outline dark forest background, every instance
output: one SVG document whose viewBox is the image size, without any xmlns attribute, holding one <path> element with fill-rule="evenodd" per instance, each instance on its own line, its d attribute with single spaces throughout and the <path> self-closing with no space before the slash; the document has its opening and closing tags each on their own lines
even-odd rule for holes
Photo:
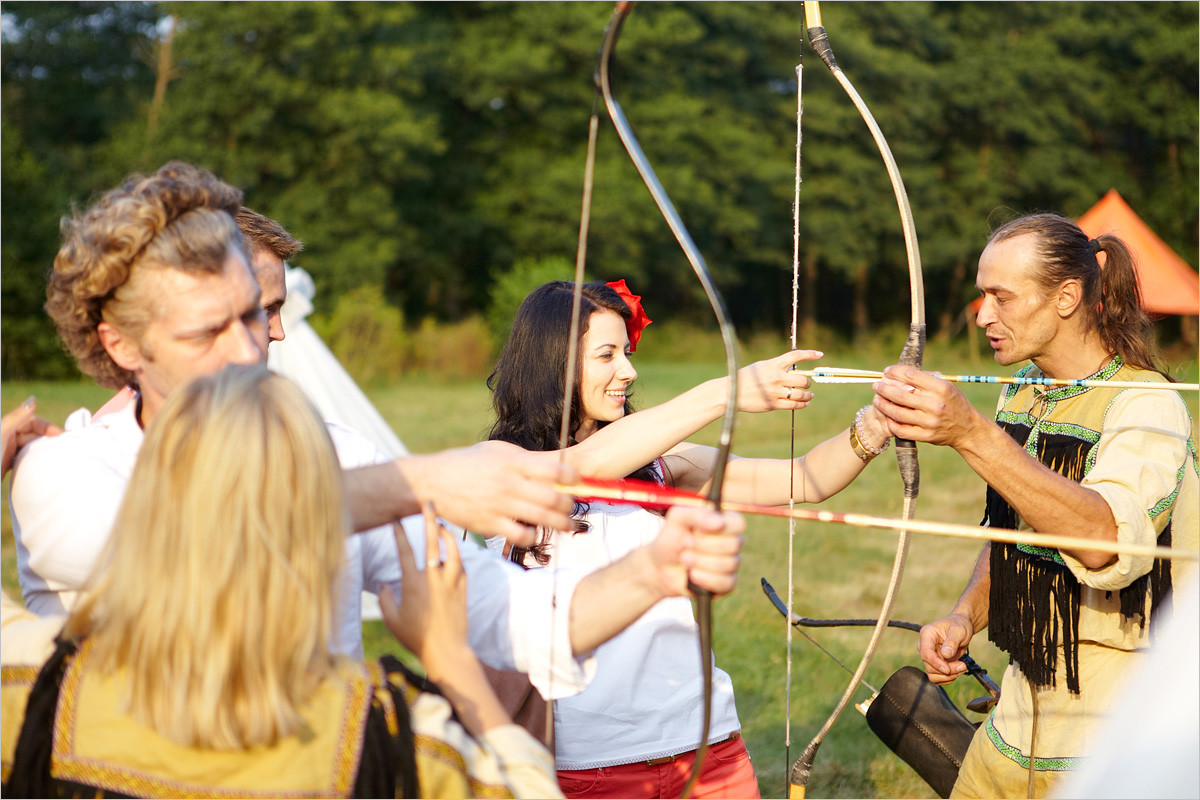
<svg viewBox="0 0 1200 800">
<path fill-rule="evenodd" d="M 134 171 L 151 171 L 172 157 L 196 162 L 246 190 L 246 204 L 280 221 L 307 245 L 296 262 L 316 279 L 317 328 L 328 333 L 374 321 L 409 331 L 473 331 L 486 338 L 514 312 L 512 276 L 568 276 L 575 254 L 592 76 L 610 3 L 126 3 L 4 2 L 2 12 L 1 368 L 4 379 L 74 377 L 43 310 L 45 277 L 57 248 L 59 218 Z M 1050 209 L 1076 218 L 1112 187 L 1190 264 L 1198 263 L 1198 5 L 1194 2 L 1120 3 L 837 2 L 824 4 L 824 21 L 840 63 L 877 116 L 904 174 L 921 242 L 932 336 L 951 335 L 973 295 L 974 263 L 990 228 L 1018 214 Z M 614 70 L 616 91 L 652 163 L 713 270 L 740 332 L 783 331 L 790 321 L 797 64 L 803 21 L 800 3 L 641 3 L 626 23 Z M 850 339 L 908 318 L 907 280 L 896 204 L 875 147 L 848 99 L 805 44 L 800 256 L 802 321 Z M 702 292 L 606 119 L 598 149 L 589 256 L 590 276 L 626 279 L 664 322 L 712 326 Z"/>
</svg>

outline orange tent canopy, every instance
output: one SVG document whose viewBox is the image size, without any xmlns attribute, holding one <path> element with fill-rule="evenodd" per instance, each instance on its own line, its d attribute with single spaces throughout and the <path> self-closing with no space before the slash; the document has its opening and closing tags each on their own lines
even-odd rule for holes
<svg viewBox="0 0 1200 800">
<path fill-rule="evenodd" d="M 1124 241 L 1133 252 L 1143 309 L 1152 314 L 1165 315 L 1173 314 L 1194 315 L 1200 314 L 1200 276 L 1179 256 L 1136 214 L 1115 189 L 1110 189 L 1102 199 L 1078 219 L 1078 225 L 1092 238 L 1109 232 Z"/>
</svg>

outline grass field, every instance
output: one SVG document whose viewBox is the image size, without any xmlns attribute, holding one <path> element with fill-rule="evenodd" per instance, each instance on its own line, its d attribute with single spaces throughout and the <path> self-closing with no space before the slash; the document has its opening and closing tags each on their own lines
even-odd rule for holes
<svg viewBox="0 0 1200 800">
<path fill-rule="evenodd" d="M 715 604 L 715 650 L 718 664 L 732 676 L 743 730 L 765 796 L 786 796 L 785 625 L 758 587 L 764 576 L 786 597 L 789 542 L 786 522 L 751 518 L 738 590 Z M 796 612 L 812 617 L 873 617 L 879 609 L 897 544 L 895 533 L 810 523 L 797 525 L 792 549 L 795 568 Z M 412 452 L 427 452 L 476 441 L 490 420 L 489 397 L 482 380 L 450 383 L 431 378 L 413 378 L 367 391 L 372 400 Z M 830 733 L 819 753 L 807 794 L 814 797 L 934 797 L 932 790 L 874 737 L 859 713 L 850 708 Z M 894 617 L 921 623 L 948 612 L 972 567 L 979 546 L 971 542 L 915 535 Z M 835 663 L 797 635 L 792 646 L 793 665 L 790 697 L 791 759 L 795 758 L 831 711 L 850 676 Z M 922 482 L 917 517 L 975 525 L 980 517 L 985 487 L 952 451 L 926 446 L 920 448 Z M 869 386 L 819 386 L 815 403 L 795 416 L 797 455 L 845 427 L 871 396 Z M 851 487 L 825 503 L 829 509 L 895 516 L 900 512 L 900 479 L 891 451 L 871 464 Z M 650 406 L 723 371 L 721 364 L 656 361 L 650 348 L 634 362 L 640 373 L 636 404 Z M 58 423 L 76 406 L 98 407 L 110 393 L 88 384 L 5 383 L 2 388 L 2 410 L 7 411 L 32 393 L 38 397 L 41 415 Z M 792 415 L 741 415 L 733 449 L 742 456 L 787 457 Z M 915 633 L 890 629 L 865 679 L 878 688 L 901 665 L 917 663 Z M 816 630 L 812 636 L 853 669 L 869 637 L 869 629 Z M 989 361 L 931 343 L 925 365 L 947 372 L 996 371 Z M 900 347 L 885 343 L 877 353 L 871 348 L 827 353 L 824 365 L 867 367 L 890 363 Z M 18 595 L 8 503 L 3 504 L 3 586 Z M 1007 661 L 981 637 L 971 650 L 976 660 L 997 678 Z M 966 385 L 967 396 L 981 410 L 991 413 L 996 388 Z M 373 653 L 396 648 L 378 623 L 368 623 L 367 646 Z M 961 679 L 950 688 L 960 707 L 983 690 Z M 1180 380 L 1196 381 L 1195 354 L 1176 364 Z M 694 438 L 699 441 L 715 442 L 716 425 Z M 753 357 L 770 356 L 772 345 L 759 344 Z M 1196 397 L 1187 398 L 1196 420 Z M 860 688 L 855 703 L 871 694 Z"/>
</svg>

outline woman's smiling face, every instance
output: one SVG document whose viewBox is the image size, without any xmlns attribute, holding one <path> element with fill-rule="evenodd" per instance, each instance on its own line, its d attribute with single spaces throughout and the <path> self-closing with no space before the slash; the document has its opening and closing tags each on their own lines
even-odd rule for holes
<svg viewBox="0 0 1200 800">
<path fill-rule="evenodd" d="M 581 345 L 581 361 L 580 396 L 583 417 L 576 431 L 576 440 L 581 441 L 596 431 L 599 423 L 614 421 L 624 417 L 627 390 L 637 377 L 637 373 L 629 359 L 629 343 L 624 319 L 613 311 L 597 310 L 590 315 L 588 328 L 583 337 Z"/>
</svg>

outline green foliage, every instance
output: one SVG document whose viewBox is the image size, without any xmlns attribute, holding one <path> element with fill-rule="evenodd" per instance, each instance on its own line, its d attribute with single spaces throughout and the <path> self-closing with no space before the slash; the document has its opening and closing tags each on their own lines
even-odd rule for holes
<svg viewBox="0 0 1200 800">
<path fill-rule="evenodd" d="M 159 125 L 144 157 L 154 166 L 169 158 L 182 158 L 202 164 L 246 190 L 246 204 L 282 223 L 306 243 L 302 262 L 317 284 L 317 308 L 328 311 L 340 295 L 362 284 L 386 285 L 390 272 L 411 267 L 407 243 L 420 237 L 402 212 L 401 198 L 411 198 L 428 176 L 427 163 L 443 149 L 436 117 L 420 106 L 419 31 L 412 27 L 419 11 L 405 3 L 243 3 L 165 4 L 162 9 L 178 17 L 176 44 L 178 77 L 171 85 Z M 144 126 L 134 122 L 122 131 L 123 138 L 144 137 Z"/>
<path fill-rule="evenodd" d="M 548 282 L 556 280 L 573 280 L 574 265 L 562 257 L 551 256 L 543 258 L 521 258 L 508 270 L 498 274 L 492 287 L 486 319 L 497 353 L 506 341 L 518 308 L 530 292 Z"/>
<path fill-rule="evenodd" d="M 402 312 L 388 304 L 378 286 L 365 285 L 343 294 L 337 301 L 332 313 L 327 316 L 315 314 L 310 317 L 311 324 L 355 381 L 364 387 L 384 380 L 398 378 L 404 370 L 408 348 Z"/>
<path fill-rule="evenodd" d="M 5 378 L 70 378 L 79 374 L 59 343 L 54 324 L 44 312 L 46 278 L 57 246 L 55 229 L 46 223 L 53 219 L 54 209 L 45 191 L 48 178 L 46 168 L 30 150 L 24 147 L 20 131 L 4 120 L 0 120 L 0 145 L 3 151 L 3 168 L 0 172 L 0 267 L 0 305 L 4 312 L 0 319 L 0 367 Z"/>
<path fill-rule="evenodd" d="M 406 319 L 454 323 L 482 313 L 496 336 L 517 306 L 493 290 L 519 262 L 574 259 L 597 47 L 613 6 L 606 3 L 172 3 L 4 3 L 3 7 L 3 350 L 3 374 L 59 374 L 69 369 L 40 310 L 59 217 L 134 170 L 151 170 L 169 158 L 190 159 L 244 188 L 248 205 L 279 221 L 307 244 L 299 260 L 316 280 L 318 312 L 330 314 L 341 296 L 362 285 L 376 285 Z M 900 163 L 922 245 L 932 337 L 947 332 L 971 295 L 975 260 L 990 227 L 1005 216 L 1050 209 L 1076 217 L 1113 186 L 1187 262 L 1199 260 L 1200 88 L 1196 3 L 1068 2 L 1049 4 L 843 2 L 826 7 L 824 20 L 842 67 L 871 108 Z M 704 255 L 740 331 L 785 331 L 790 319 L 797 64 L 803 21 L 799 3 L 641 3 L 626 23 L 612 72 L 617 94 L 643 148 Z M 828 70 L 805 48 L 799 256 L 817 275 L 805 298 L 826 331 L 865 342 L 872 328 L 905 320 L 908 291 L 895 199 L 868 131 Z M 601 110 L 589 246 L 588 274 L 626 278 L 656 311 L 655 320 L 708 328 L 711 313 L 683 256 Z M 155 66 L 169 28 L 174 31 L 171 66 L 159 76 Z M 155 127 L 148 125 L 156 76 L 167 88 Z"/>
<path fill-rule="evenodd" d="M 473 315 L 459 322 L 441 323 L 430 317 L 423 320 L 418 330 L 412 334 L 409 360 L 414 370 L 451 379 L 486 377 L 494 362 L 492 341 L 488 327 L 481 315 Z"/>
<path fill-rule="evenodd" d="M 647 329 L 635 357 L 635 365 L 647 360 L 676 362 L 708 362 L 723 358 L 724 347 L 720 333 L 714 324 L 705 327 L 682 322 L 661 322 L 656 307 L 647 310 L 655 320 Z"/>
<path fill-rule="evenodd" d="M 0 320 L 0 369 L 6 378 L 68 378 L 80 374 L 61 348 L 53 325 L 44 312 L 46 277 L 58 247 L 58 224 L 72 201 L 82 201 L 114 179 L 96 153 L 153 85 L 153 73 L 142 60 L 148 55 L 158 10 L 150 3 L 70 2 L 37 3 L 7 2 L 3 5 L 4 31 L 0 51 L 0 90 L 3 106 L 0 134 L 3 152 L 0 174 L 3 225 L 0 229 L 0 291 L 3 316 Z"/>
<path fill-rule="evenodd" d="M 339 298 L 330 314 L 313 314 L 310 318 L 311 325 L 358 384 L 365 386 L 374 386 L 414 373 L 424 373 L 452 379 L 484 377 L 493 365 L 493 349 L 488 327 L 480 315 L 473 315 L 457 322 L 440 322 L 431 317 L 424 318 L 415 330 L 406 330 L 403 312 L 389 303 L 378 286 L 366 285 L 350 291 Z"/>
<path fill-rule="evenodd" d="M 162 11 L 152 3 L 128 2 L 5 2 L 3 10 L 5 26 L 2 48 L 3 97 L 5 117 L 15 121 L 30 148 L 42 158 L 52 155 L 56 170 L 75 180 L 93 174 L 96 165 L 90 164 L 91 148 L 105 140 L 142 98 L 148 97 L 155 79 L 148 63 L 155 34 L 154 25 Z M 72 186 L 73 190 L 96 188 L 92 183 Z"/>
</svg>

